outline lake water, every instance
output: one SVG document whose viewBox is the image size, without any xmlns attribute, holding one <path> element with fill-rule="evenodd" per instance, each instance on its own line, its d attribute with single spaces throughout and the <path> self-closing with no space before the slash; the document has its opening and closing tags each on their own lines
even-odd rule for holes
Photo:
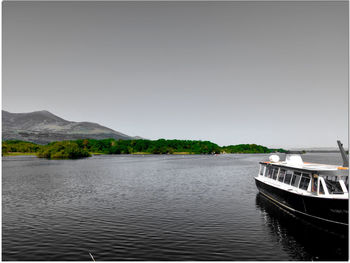
<svg viewBox="0 0 350 263">
<path fill-rule="evenodd" d="M 329 233 L 283 211 L 259 195 L 254 182 L 254 177 L 258 171 L 258 161 L 267 160 L 268 155 L 261 154 L 251 155 L 200 155 L 168 155 L 162 156 L 148 155 L 142 156 L 118 155 L 95 156 L 91 158 L 79 160 L 47 160 L 29 156 L 3 157 L 2 190 L 2 260 L 75 260 L 90 261 L 90 252 L 96 260 L 275 260 L 346 260 L 348 256 L 348 244 L 347 233 L 339 234 Z M 340 154 L 326 154 L 307 154 L 303 156 L 304 160 L 341 164 Z"/>
</svg>

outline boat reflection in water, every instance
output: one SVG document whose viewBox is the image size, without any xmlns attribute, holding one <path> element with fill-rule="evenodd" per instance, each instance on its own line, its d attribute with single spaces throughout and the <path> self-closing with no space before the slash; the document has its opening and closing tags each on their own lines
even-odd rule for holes
<svg viewBox="0 0 350 263">
<path fill-rule="evenodd" d="M 291 254 L 300 256 L 294 260 L 348 260 L 348 230 L 340 232 L 336 229 L 326 228 L 291 213 L 272 202 L 259 192 L 256 197 L 256 206 L 264 214 L 265 225 L 269 227 L 271 235 L 278 240 L 287 251 L 290 251 Z"/>
</svg>

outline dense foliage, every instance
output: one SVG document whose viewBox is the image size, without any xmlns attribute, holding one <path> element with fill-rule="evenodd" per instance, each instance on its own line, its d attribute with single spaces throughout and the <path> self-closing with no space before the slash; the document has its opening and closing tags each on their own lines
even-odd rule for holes
<svg viewBox="0 0 350 263">
<path fill-rule="evenodd" d="M 42 147 L 41 148 L 37 153 L 37 156 L 41 158 L 56 159 L 76 159 L 91 156 L 89 152 L 85 149 L 79 147 L 77 143 L 69 141 L 62 141 L 60 142 L 54 142 Z"/>
<path fill-rule="evenodd" d="M 231 153 L 268 153 L 277 151 L 282 152 L 286 151 L 282 149 L 270 149 L 261 145 L 251 144 L 247 144 L 233 145 L 221 147 L 216 144 L 209 141 L 175 140 L 167 140 L 163 139 L 155 140 L 154 141 L 141 139 L 137 140 L 123 140 L 105 139 L 101 140 L 89 139 L 80 139 L 82 140 L 54 142 L 44 145 L 38 145 L 33 143 L 17 141 L 7 141 L 3 142 L 3 154 L 14 152 L 36 152 L 38 157 L 54 159 L 75 159 L 90 156 L 90 153 L 115 154 L 174 154 L 178 153 L 185 154 L 208 154 Z"/>
<path fill-rule="evenodd" d="M 238 145 L 234 145 L 226 146 L 222 147 L 222 150 L 226 153 L 262 153 L 281 152 L 287 152 L 283 149 L 270 149 L 264 146 L 253 144 L 240 144 Z"/>
<path fill-rule="evenodd" d="M 10 152 L 14 152 L 29 153 L 38 152 L 41 148 L 42 146 L 34 143 L 17 140 L 10 140 L 2 142 L 2 154 L 6 154 Z"/>
<path fill-rule="evenodd" d="M 76 143 L 81 147 L 88 150 L 89 152 L 93 152 L 109 154 L 124 154 L 139 153 L 162 154 L 170 154 L 178 152 L 184 153 L 197 154 L 205 154 L 220 153 L 220 148 L 218 145 L 208 141 L 201 141 L 179 140 L 169 140 L 161 139 L 153 141 L 141 139 L 137 140 L 117 140 L 112 139 L 98 140 L 87 139 L 83 140 L 77 140 Z"/>
</svg>

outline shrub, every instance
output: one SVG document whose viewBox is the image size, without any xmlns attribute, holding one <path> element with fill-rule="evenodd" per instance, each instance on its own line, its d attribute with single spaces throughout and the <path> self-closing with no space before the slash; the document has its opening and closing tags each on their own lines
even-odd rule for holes
<svg viewBox="0 0 350 263">
<path fill-rule="evenodd" d="M 74 142 L 67 141 L 63 141 L 61 142 L 54 142 L 42 147 L 42 149 L 38 151 L 37 155 L 39 158 L 58 159 L 77 159 L 91 156 L 89 152 L 85 149 L 84 148 L 80 148 L 78 144 Z"/>
</svg>

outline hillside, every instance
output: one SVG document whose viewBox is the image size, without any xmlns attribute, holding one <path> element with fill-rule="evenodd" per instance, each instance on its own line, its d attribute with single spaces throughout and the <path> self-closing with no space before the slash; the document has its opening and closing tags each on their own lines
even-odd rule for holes
<svg viewBox="0 0 350 263">
<path fill-rule="evenodd" d="M 105 139 L 109 138 L 126 140 L 135 139 L 135 138 L 124 134 L 103 126 L 96 123 L 67 121 L 47 111 L 38 111 L 27 113 L 12 113 L 2 110 L 2 140 L 18 140 L 29 141 L 40 144 L 45 144 L 54 141 L 85 139 L 87 138 L 92 139 Z"/>
</svg>

